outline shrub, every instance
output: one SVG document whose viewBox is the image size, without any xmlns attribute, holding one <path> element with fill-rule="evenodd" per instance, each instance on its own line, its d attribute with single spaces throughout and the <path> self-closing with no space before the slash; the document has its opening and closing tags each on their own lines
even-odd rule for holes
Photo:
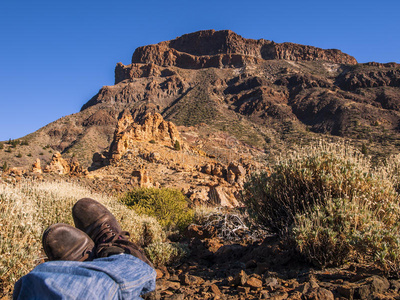
<svg viewBox="0 0 400 300">
<path fill-rule="evenodd" d="M 156 141 L 154 140 L 150 140 L 149 143 L 154 144 L 156 144 Z"/>
<path fill-rule="evenodd" d="M 7 162 L 4 162 L 2 166 L 3 173 L 4 171 L 5 173 L 8 169 L 9 168 Z"/>
<path fill-rule="evenodd" d="M 126 193 L 120 198 L 124 203 L 135 210 L 139 214 L 144 214 L 155 217 L 161 225 L 169 230 L 177 229 L 181 230 L 190 224 L 193 218 L 193 211 L 189 209 L 187 200 L 183 194 L 178 190 L 166 188 L 159 189 L 155 188 L 138 188 Z"/>
<path fill-rule="evenodd" d="M 144 249 L 146 254 L 149 259 L 156 267 L 165 265 L 170 264 L 178 263 L 182 258 L 188 255 L 189 251 L 187 247 L 182 244 L 178 243 L 163 243 L 157 242 L 151 244 Z"/>
<path fill-rule="evenodd" d="M 42 152 L 40 152 L 39 155 L 44 155 L 44 153 Z"/>
<path fill-rule="evenodd" d="M 22 156 L 23 155 L 19 152 L 16 156 L 17 158 L 21 158 Z"/>
<path fill-rule="evenodd" d="M 23 145 L 29 145 L 29 144 L 28 140 L 23 140 L 23 142 L 22 140 L 20 144 Z"/>
<path fill-rule="evenodd" d="M 0 143 L 0 150 L 4 149 L 4 147 L 3 143 Z"/>
<path fill-rule="evenodd" d="M 391 182 L 389 168 L 382 167 L 372 168 L 369 160 L 358 151 L 348 146 L 327 144 L 320 144 L 299 151 L 271 166 L 271 174 L 263 173 L 253 176 L 245 187 L 244 199 L 258 220 L 278 232 L 290 242 L 294 242 L 300 252 L 310 261 L 318 266 L 339 265 L 346 261 L 357 260 L 373 260 L 381 265 L 386 271 L 400 274 L 400 213 L 399 196 Z"/>
<path fill-rule="evenodd" d="M 181 149 L 181 148 L 180 144 L 178 140 L 176 140 L 174 144 L 174 148 L 176 151 L 180 151 Z"/>
<path fill-rule="evenodd" d="M 400 210 L 398 202 L 387 203 L 378 208 L 361 197 L 351 199 L 328 199 L 324 205 L 318 205 L 312 210 L 296 215 L 296 221 L 293 231 L 295 240 L 301 253 L 310 261 L 318 266 L 337 266 L 347 261 L 356 259 L 365 262 L 375 261 L 389 273 L 400 276 Z"/>
<path fill-rule="evenodd" d="M 278 232 L 285 233 L 293 223 L 295 215 L 311 209 L 316 205 L 324 205 L 326 199 L 335 198 L 352 198 L 358 196 L 366 197 L 373 203 L 378 205 L 384 201 L 391 200 L 398 196 L 390 181 L 385 180 L 371 169 L 369 160 L 358 151 L 347 146 L 327 144 L 321 144 L 317 146 L 312 146 L 295 153 L 288 158 L 280 161 L 271 167 L 271 173 L 265 172 L 253 176 L 245 186 L 244 199 L 249 208 L 261 222 Z"/>
</svg>

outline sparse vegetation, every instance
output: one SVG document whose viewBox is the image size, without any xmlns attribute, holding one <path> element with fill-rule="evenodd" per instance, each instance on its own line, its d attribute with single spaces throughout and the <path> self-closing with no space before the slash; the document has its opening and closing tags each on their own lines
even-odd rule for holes
<svg viewBox="0 0 400 300">
<path fill-rule="evenodd" d="M 154 140 L 150 140 L 149 143 L 154 144 L 156 144 L 156 141 Z"/>
<path fill-rule="evenodd" d="M 2 166 L 2 171 L 5 172 L 7 171 L 9 167 L 8 166 L 7 162 L 4 162 Z"/>
<path fill-rule="evenodd" d="M 157 219 L 163 227 L 169 230 L 182 229 L 191 223 L 193 216 L 193 211 L 188 206 L 187 198 L 179 191 L 174 189 L 164 188 L 159 189 L 155 188 L 138 188 L 128 192 L 121 197 L 122 202 L 133 209 L 139 214 L 144 214 L 158 218 Z"/>
<path fill-rule="evenodd" d="M 16 156 L 17 158 L 21 158 L 22 156 L 23 155 L 19 152 Z"/>
<path fill-rule="evenodd" d="M 181 148 L 180 144 L 178 140 L 176 140 L 174 144 L 174 148 L 176 151 L 180 151 L 181 149 Z"/>
<path fill-rule="evenodd" d="M 15 281 L 30 271 L 43 259 L 41 239 L 42 233 L 49 225 L 60 222 L 67 223 L 73 225 L 71 210 L 74 203 L 82 197 L 92 197 L 108 207 L 121 224 L 123 230 L 129 231 L 133 240 L 145 249 L 146 253 L 153 253 L 151 259 L 154 259 L 156 264 L 166 262 L 172 262 L 180 256 L 179 245 L 164 245 L 165 234 L 157 221 L 152 217 L 138 215 L 134 210 L 129 209 L 116 199 L 95 194 L 80 186 L 64 182 L 37 182 L 23 179 L 19 184 L 15 185 L 0 182 L 0 218 L 1 222 L 0 241 L 0 290 L 4 294 L 11 293 Z"/>
<path fill-rule="evenodd" d="M 168 264 L 179 261 L 185 256 L 187 256 L 189 252 L 188 248 L 181 244 L 177 243 L 166 243 L 156 242 L 151 244 L 145 248 L 145 252 L 147 256 L 153 263 L 156 267 Z"/>
<path fill-rule="evenodd" d="M 394 168 L 373 168 L 368 158 L 355 149 L 348 146 L 321 143 L 295 152 L 289 157 L 281 160 L 271 167 L 271 174 L 263 173 L 254 176 L 246 185 L 244 199 L 259 222 L 271 227 L 289 242 L 295 242 L 300 253 L 317 266 L 339 265 L 346 261 L 356 260 L 361 261 L 374 261 L 388 272 L 400 275 L 400 212 L 399 197 L 392 180 Z"/>
<path fill-rule="evenodd" d="M 0 143 L 0 150 L 4 149 L 4 147 L 3 143 Z"/>
</svg>

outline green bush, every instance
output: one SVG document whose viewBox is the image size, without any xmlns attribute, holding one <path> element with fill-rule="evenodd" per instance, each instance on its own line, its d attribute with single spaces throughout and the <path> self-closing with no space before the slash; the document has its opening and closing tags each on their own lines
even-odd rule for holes
<svg viewBox="0 0 400 300">
<path fill-rule="evenodd" d="M 193 211 L 188 206 L 187 198 L 178 190 L 166 188 L 159 189 L 155 188 L 137 188 L 126 193 L 120 199 L 128 206 L 132 208 L 139 214 L 143 214 L 155 217 L 163 227 L 169 230 L 179 229 L 182 230 L 192 222 L 193 216 Z"/>
<path fill-rule="evenodd" d="M 0 143 L 0 150 L 4 149 L 4 147 L 3 143 Z"/>
<path fill-rule="evenodd" d="M 270 173 L 263 173 L 253 176 L 245 186 L 244 200 L 259 222 L 269 226 L 289 241 L 295 243 L 300 253 L 317 266 L 339 265 L 347 261 L 356 260 L 375 261 L 387 270 L 395 273 L 400 270 L 400 213 L 399 196 L 394 187 L 387 167 L 372 168 L 369 160 L 358 151 L 348 146 L 341 145 L 320 144 L 299 151 L 270 167 Z"/>
<path fill-rule="evenodd" d="M 174 148 L 176 151 L 180 151 L 181 149 L 181 148 L 180 144 L 178 140 L 176 140 L 174 144 Z"/>
<path fill-rule="evenodd" d="M 23 155 L 19 152 L 16 156 L 17 158 L 21 158 L 22 156 Z"/>
</svg>

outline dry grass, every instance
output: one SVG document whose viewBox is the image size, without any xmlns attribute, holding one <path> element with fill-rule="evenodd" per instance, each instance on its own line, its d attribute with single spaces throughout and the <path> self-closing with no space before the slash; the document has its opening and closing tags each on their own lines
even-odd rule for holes
<svg viewBox="0 0 400 300">
<path fill-rule="evenodd" d="M 77 200 L 84 197 L 91 197 L 108 207 L 120 222 L 123 229 L 130 232 L 133 240 L 145 247 L 150 244 L 161 243 L 164 238 L 164 234 L 159 224 L 154 218 L 145 216 L 138 216 L 133 210 L 129 209 L 115 199 L 92 193 L 88 190 L 80 186 L 64 182 L 40 182 L 24 180 L 15 185 L 0 181 L 0 295 L 6 295 L 12 292 L 13 286 L 16 281 L 35 267 L 38 263 L 42 262 L 45 257 L 42 251 L 41 238 L 43 232 L 49 225 L 60 222 L 67 223 L 73 225 L 71 213 L 72 207 Z"/>
</svg>

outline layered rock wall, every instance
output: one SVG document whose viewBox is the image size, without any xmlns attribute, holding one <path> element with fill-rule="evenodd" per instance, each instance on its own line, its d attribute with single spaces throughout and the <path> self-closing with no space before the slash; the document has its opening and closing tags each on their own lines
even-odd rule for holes
<svg viewBox="0 0 400 300">
<path fill-rule="evenodd" d="M 155 64 L 161 66 L 176 66 L 182 68 L 199 69 L 199 68 L 232 66 L 239 67 L 249 63 L 257 63 L 263 60 L 281 59 L 297 61 L 302 60 L 312 61 L 319 60 L 342 64 L 348 64 L 352 65 L 357 64 L 355 58 L 336 49 L 330 49 L 326 50 L 319 48 L 289 43 L 284 43 L 280 44 L 261 39 L 259 40 L 245 39 L 230 30 L 221 31 L 207 30 L 184 35 L 174 40 L 162 42 L 158 44 L 145 46 L 137 48 L 132 57 L 132 63 Z"/>
</svg>

